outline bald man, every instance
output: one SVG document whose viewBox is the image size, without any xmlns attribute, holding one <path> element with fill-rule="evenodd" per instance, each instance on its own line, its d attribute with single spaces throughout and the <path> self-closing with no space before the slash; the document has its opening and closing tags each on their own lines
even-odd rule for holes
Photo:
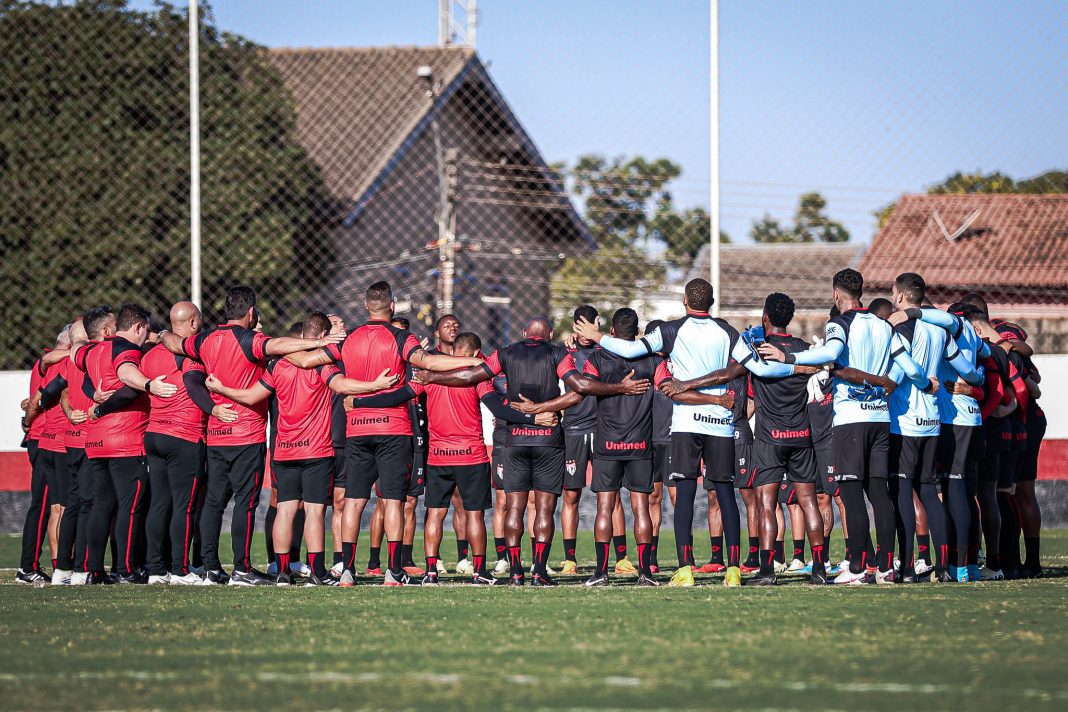
<svg viewBox="0 0 1068 712">
<path fill-rule="evenodd" d="M 176 355 L 158 342 L 142 359 L 142 371 L 151 379 L 162 379 L 179 387 L 174 397 L 162 398 L 150 394 L 150 411 L 145 443 L 152 496 L 146 522 L 148 584 L 195 585 L 201 578 L 190 572 L 190 553 L 199 489 L 203 486 L 205 459 L 205 430 L 208 416 L 213 415 L 221 422 L 234 422 L 238 417 L 230 404 L 215 404 L 205 386 L 206 371 L 200 362 L 183 355 Z M 196 336 L 202 329 L 201 311 L 192 302 L 182 301 L 173 306 L 170 313 L 170 331 L 183 339 Z M 169 554 L 163 547 L 169 536 Z"/>
<path fill-rule="evenodd" d="M 545 587 L 557 585 L 547 572 L 547 562 L 554 531 L 554 511 L 563 486 L 565 459 L 563 431 L 559 425 L 544 427 L 510 423 L 506 434 L 507 456 L 503 483 L 507 501 L 506 542 L 508 547 L 511 573 L 509 585 L 522 586 L 525 582 L 525 571 L 520 559 L 520 543 L 523 531 L 523 518 L 530 491 L 534 492 L 535 504 L 533 586 Z M 525 399 L 541 403 L 560 397 L 560 379 L 577 394 L 600 396 L 644 393 L 650 384 L 647 380 L 634 381 L 629 376 L 619 383 L 608 384 L 580 375 L 572 357 L 564 346 L 550 343 L 554 333 L 551 324 L 545 318 L 535 318 L 529 322 L 524 332 L 524 340 L 495 351 L 482 365 L 449 372 L 420 374 L 420 381 L 451 386 L 470 386 L 502 374 L 507 377 L 507 400 L 515 404 Z"/>
</svg>

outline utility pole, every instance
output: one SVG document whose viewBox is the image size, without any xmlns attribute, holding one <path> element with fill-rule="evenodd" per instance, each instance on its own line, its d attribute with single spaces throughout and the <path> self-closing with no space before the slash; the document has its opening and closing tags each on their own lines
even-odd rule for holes
<svg viewBox="0 0 1068 712">
<path fill-rule="evenodd" d="M 478 17 L 476 0 L 439 0 L 439 47 L 455 46 L 475 48 Z"/>
<path fill-rule="evenodd" d="M 723 299 L 720 286 L 720 186 L 719 123 L 719 81 L 718 12 L 718 0 L 710 0 L 710 196 L 710 281 L 715 299 L 712 308 L 712 316 L 719 316 Z"/>
<path fill-rule="evenodd" d="M 190 0 L 188 6 L 189 66 L 190 89 L 189 96 L 190 121 L 189 125 L 190 141 L 190 296 L 193 303 L 203 310 L 201 287 L 201 200 L 200 155 L 199 72 L 199 21 L 197 0 Z"/>
<path fill-rule="evenodd" d="M 456 235 L 456 195 L 459 182 L 459 150 L 454 148 L 444 150 L 444 190 L 442 196 L 442 212 L 439 223 L 440 292 L 439 315 L 452 313 L 454 308 L 454 299 Z"/>
</svg>

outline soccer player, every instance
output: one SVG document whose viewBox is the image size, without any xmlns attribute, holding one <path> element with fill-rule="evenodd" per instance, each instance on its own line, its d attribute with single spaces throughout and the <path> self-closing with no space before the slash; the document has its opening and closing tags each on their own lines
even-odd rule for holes
<svg viewBox="0 0 1068 712">
<path fill-rule="evenodd" d="M 658 549 L 660 529 L 662 521 L 662 508 L 664 487 L 670 483 L 670 430 L 673 401 L 658 389 L 653 389 L 652 408 L 653 490 L 649 496 L 649 506 L 652 531 L 650 547 L 650 571 L 654 574 L 659 573 Z M 650 333 L 665 323 L 661 320 L 652 320 L 646 324 L 645 333 Z M 657 366 L 665 362 L 663 355 L 657 352 Z"/>
<path fill-rule="evenodd" d="M 498 580 L 491 577 L 486 570 L 486 536 L 483 513 L 490 505 L 490 464 L 482 437 L 481 402 L 498 417 L 519 425 L 552 427 L 559 421 L 555 413 L 529 416 L 507 407 L 489 382 L 483 381 L 472 387 L 452 388 L 443 385 L 410 383 L 399 390 L 365 398 L 357 398 L 353 405 L 360 408 L 391 407 L 425 394 L 431 447 L 429 453 L 426 492 L 427 513 L 424 527 L 426 568 L 421 585 L 433 586 L 439 583 L 437 566 L 443 525 L 454 491 L 460 491 L 464 508 L 453 517 L 464 516 L 472 557 L 471 585 L 495 585 Z M 455 337 L 453 356 L 473 357 L 480 352 L 481 342 L 473 333 L 461 333 Z"/>
<path fill-rule="evenodd" d="M 93 502 L 88 531 L 88 567 L 92 575 L 91 583 L 104 583 L 104 554 L 112 529 L 113 515 L 118 558 L 116 582 L 124 584 L 145 583 L 139 573 L 139 553 L 135 548 L 142 521 L 142 509 L 148 475 L 144 444 L 145 431 L 148 425 L 149 403 L 145 393 L 164 398 L 173 397 L 179 388 L 163 378 L 151 379 L 141 371 L 141 347 L 147 339 L 150 320 L 148 310 L 138 304 L 129 304 L 122 307 L 115 319 L 114 336 L 92 345 L 73 345 L 73 357 L 77 365 L 85 371 L 87 380 L 100 391 L 117 391 L 106 402 L 91 408 L 86 438 L 86 455 L 93 469 Z"/>
<path fill-rule="evenodd" d="M 412 426 L 407 406 L 399 405 L 385 410 L 356 408 L 348 412 L 346 436 L 346 499 L 342 533 L 344 566 L 340 586 L 352 586 L 355 582 L 355 553 L 361 517 L 369 500 L 372 486 L 377 486 L 384 504 L 384 527 L 387 540 L 388 566 L 384 582 L 388 586 L 400 586 L 412 583 L 403 569 L 401 545 L 404 532 L 403 509 L 411 473 L 412 451 Z M 347 378 L 370 382 L 385 370 L 402 378 L 393 388 L 399 389 L 407 382 L 406 365 L 429 370 L 447 370 L 480 364 L 481 359 L 471 358 L 465 359 L 427 352 L 414 335 L 390 324 L 395 307 L 392 290 L 387 282 L 376 282 L 367 289 L 364 303 L 371 317 L 367 323 L 349 332 L 341 343 L 334 343 L 318 351 L 293 357 L 295 364 L 305 368 L 341 362 Z"/>
<path fill-rule="evenodd" d="M 692 535 L 694 497 L 703 459 L 705 486 L 714 489 L 721 508 L 728 556 L 725 586 L 740 586 L 739 553 L 740 524 L 733 484 L 735 465 L 733 419 L 732 413 L 721 405 L 708 404 L 698 405 L 675 402 L 672 418 L 672 479 L 676 479 L 675 531 L 679 568 L 670 585 L 693 586 Z M 595 324 L 582 320 L 575 324 L 576 334 L 599 342 L 602 347 L 626 358 L 633 358 L 649 353 L 661 352 L 671 357 L 673 378 L 682 380 L 695 378 L 725 369 L 739 340 L 737 332 L 723 320 L 711 318 L 708 311 L 714 301 L 711 285 L 704 279 L 695 279 L 686 284 L 683 302 L 687 316 L 664 324 L 638 341 L 629 341 L 601 335 Z M 712 395 L 722 395 L 726 390 L 721 384 L 708 388 Z M 767 366 L 766 370 L 792 374 L 794 369 Z"/>
<path fill-rule="evenodd" d="M 845 515 L 834 476 L 834 467 L 831 446 L 831 424 L 833 416 L 833 381 L 829 372 L 821 371 L 810 376 L 808 386 L 809 400 L 807 404 L 807 410 L 818 472 L 820 476 L 820 485 L 817 491 L 820 511 L 824 521 L 824 540 L 829 549 L 829 544 L 834 525 L 834 514 L 832 508 L 832 500 L 837 503 L 840 515 L 844 523 Z M 838 575 L 828 556 L 827 574 Z"/>
<path fill-rule="evenodd" d="M 201 578 L 190 572 L 190 551 L 199 489 L 203 486 L 205 463 L 205 428 L 209 414 L 224 423 L 233 423 L 238 417 L 229 404 L 215 404 L 204 385 L 206 374 L 201 363 L 188 357 L 176 355 L 160 344 L 156 344 L 142 358 L 141 369 L 149 379 L 160 379 L 177 386 L 177 392 L 170 398 L 149 395 L 150 409 L 145 441 L 149 472 L 149 486 L 152 494 L 145 525 L 148 545 L 146 563 L 149 584 L 170 583 L 177 585 L 195 585 Z M 182 338 L 195 337 L 202 329 L 201 313 L 194 303 L 183 301 L 173 305 L 169 315 L 171 332 Z M 170 544 L 169 557 L 163 549 L 168 540 Z"/>
<path fill-rule="evenodd" d="M 343 402 L 345 397 L 335 392 L 332 399 L 331 438 L 334 451 L 333 478 L 331 497 L 331 534 L 333 553 L 330 574 L 339 579 L 343 571 L 342 540 L 341 532 L 344 507 L 346 474 L 345 463 L 345 443 L 346 415 Z M 336 314 L 327 314 L 331 324 L 331 334 L 347 335 L 347 330 L 343 318 Z"/>
<path fill-rule="evenodd" d="M 940 428 L 937 394 L 917 389 L 895 366 L 890 375 L 901 383 L 889 397 L 890 425 L 889 463 L 891 490 L 896 503 L 901 566 L 898 580 L 903 583 L 916 582 L 913 542 L 916 529 L 916 509 L 914 503 L 914 492 L 918 490 L 936 548 L 935 576 L 938 581 L 948 581 L 948 536 L 944 509 L 938 495 L 934 462 Z M 915 319 L 909 319 L 893 327 L 907 353 L 931 379 L 937 382 L 938 368 L 944 358 L 951 358 L 956 347 L 945 330 Z M 926 284 L 920 274 L 902 273 L 896 279 L 892 289 L 895 310 L 920 309 L 925 297 Z"/>
<path fill-rule="evenodd" d="M 525 585 L 525 574 L 520 555 L 523 515 L 531 490 L 535 500 L 533 586 L 556 586 L 546 570 L 554 529 L 553 515 L 562 489 L 564 472 L 564 443 L 562 430 L 558 425 L 551 428 L 511 425 L 506 438 L 507 454 L 504 485 L 508 509 L 506 533 L 511 573 L 510 585 Z M 535 318 L 528 323 L 524 333 L 524 340 L 498 350 L 479 366 L 444 374 L 426 374 L 426 382 L 452 386 L 471 386 L 504 373 L 508 382 L 508 400 L 514 404 L 524 400 L 543 403 L 560 395 L 559 380 L 579 394 L 600 396 L 621 393 L 643 393 L 649 386 L 648 381 L 638 381 L 628 378 L 618 384 L 605 384 L 580 376 L 574 366 L 574 360 L 563 346 L 550 343 L 553 336 L 552 326 L 546 318 Z"/>
<path fill-rule="evenodd" d="M 866 492 L 874 510 L 877 533 L 877 581 L 884 584 L 893 582 L 893 559 L 896 531 L 895 513 L 888 486 L 889 413 L 885 394 L 854 388 L 836 376 L 833 427 L 834 465 L 851 532 L 850 567 L 834 580 L 841 585 L 867 583 L 861 532 L 868 532 L 869 524 L 864 498 Z M 769 343 L 762 344 L 757 351 L 769 360 L 806 365 L 816 365 L 831 362 L 879 375 L 888 374 L 891 362 L 898 364 L 910 379 L 922 388 L 931 389 L 932 384 L 923 372 L 907 355 L 894 336 L 890 325 L 860 306 L 864 280 L 859 272 L 848 268 L 837 272 L 832 281 L 834 303 L 842 313 L 827 324 L 825 345 L 794 354 L 786 352 Z"/>
<path fill-rule="evenodd" d="M 202 584 L 269 585 L 275 582 L 252 567 L 251 544 L 266 460 L 266 435 L 267 403 L 261 400 L 252 408 L 239 404 L 232 405 L 238 420 L 227 424 L 214 416 L 209 417 L 207 427 L 207 493 L 200 524 L 205 572 Z M 207 371 L 232 388 L 243 389 L 253 386 L 264 374 L 268 356 L 283 356 L 336 343 L 342 337 L 334 336 L 308 340 L 289 337 L 272 338 L 253 329 L 260 322 L 255 291 L 248 286 L 235 286 L 228 290 L 224 308 L 226 323 L 211 331 L 184 338 L 168 332 L 161 333 L 161 342 L 173 353 L 200 360 Z M 222 568 L 218 549 L 223 513 L 231 496 L 236 500 L 231 519 L 231 530 L 234 567 L 229 577 Z M 220 394 L 212 394 L 215 405 L 233 403 Z"/>
<path fill-rule="evenodd" d="M 49 366 L 41 382 L 41 405 L 43 412 L 43 426 L 39 433 L 38 446 L 38 459 L 44 459 L 47 495 L 45 505 L 48 511 L 47 535 L 53 570 L 57 569 L 58 530 L 69 486 L 68 468 L 66 458 L 65 434 L 68 423 L 64 409 L 60 405 L 61 395 L 67 385 L 66 377 L 69 359 L 64 358 Z M 56 351 L 70 352 L 70 325 L 66 325 L 57 337 Z"/>
<path fill-rule="evenodd" d="M 912 307 L 893 313 L 888 320 L 894 327 L 908 319 L 917 319 L 946 329 L 959 352 L 941 360 L 937 374 L 938 379 L 943 386 L 937 393 L 940 422 L 940 430 L 936 453 L 943 500 L 953 526 L 953 537 L 956 547 L 951 553 L 950 579 L 962 582 L 980 578 L 977 557 L 980 540 L 980 519 L 976 496 L 978 492 L 979 462 L 983 448 L 982 409 L 970 387 L 983 381 L 975 370 L 979 358 L 988 358 L 990 349 L 967 320 L 961 318 L 966 306 L 955 303 L 947 313 L 936 309 Z M 995 383 L 1000 389 L 1000 379 L 995 375 L 993 379 L 987 377 L 986 386 L 989 391 Z M 958 376 L 965 379 L 966 389 L 958 389 Z"/>
<path fill-rule="evenodd" d="M 337 585 L 338 581 L 327 575 L 325 564 L 325 509 L 331 493 L 333 450 L 331 439 L 331 391 L 347 395 L 369 393 L 392 387 L 400 376 L 383 371 L 373 381 L 363 382 L 344 377 L 333 364 L 304 370 L 282 358 L 272 362 L 256 384 L 246 389 L 228 388 L 212 373 L 207 380 L 208 388 L 234 402 L 251 407 L 275 393 L 278 400 L 278 434 L 273 463 L 277 483 L 278 509 L 273 531 L 278 573 L 274 583 L 278 586 L 293 585 L 290 561 L 293 527 L 299 503 L 303 502 L 305 510 L 304 538 L 307 544 L 308 585 Z M 312 341 L 323 339 L 330 331 L 329 318 L 321 312 L 312 312 L 303 322 L 302 340 Z"/>
</svg>

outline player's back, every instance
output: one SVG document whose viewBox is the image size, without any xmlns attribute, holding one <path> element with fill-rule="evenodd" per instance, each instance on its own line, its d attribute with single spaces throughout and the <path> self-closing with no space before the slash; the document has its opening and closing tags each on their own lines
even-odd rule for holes
<svg viewBox="0 0 1068 712">
<path fill-rule="evenodd" d="M 691 314 L 680 319 L 667 322 L 659 326 L 663 344 L 660 350 L 671 358 L 673 378 L 687 380 L 699 377 L 728 366 L 733 348 L 738 339 L 737 331 L 726 322 L 706 315 Z M 733 418 L 730 410 L 718 405 L 689 405 L 677 403 L 673 407 L 672 432 L 690 432 L 725 437 L 734 437 Z M 700 389 L 706 393 L 722 396 L 726 391 L 726 385 Z"/>
<path fill-rule="evenodd" d="M 652 439 L 652 408 L 655 388 L 638 395 L 616 395 L 597 398 L 595 452 L 603 456 L 611 453 L 636 452 L 646 453 L 650 451 Z M 635 359 L 625 359 L 602 348 L 586 362 L 584 372 L 607 384 L 618 384 L 633 370 L 633 379 L 653 382 L 660 358 L 651 354 Z"/>
<path fill-rule="evenodd" d="M 328 351 L 338 356 L 346 377 L 362 381 L 373 381 L 385 369 L 400 376 L 398 383 L 383 393 L 397 390 L 407 383 L 407 358 L 421 346 L 410 332 L 383 321 L 370 321 L 349 332 L 340 348 L 329 346 Z M 347 423 L 347 436 L 380 435 L 412 435 L 412 426 L 408 403 L 387 408 L 357 408 L 349 411 Z"/>
<path fill-rule="evenodd" d="M 959 379 L 959 375 L 948 359 L 943 357 L 939 361 L 936 373 L 939 381 L 943 384 L 936 395 L 941 423 L 968 426 L 979 426 L 982 421 L 980 404 L 972 395 L 951 393 L 947 387 Z M 978 353 L 984 343 L 975 331 L 971 323 L 957 316 L 954 328 L 947 332 L 947 339 L 952 339 L 956 348 L 960 350 L 970 365 L 975 366 L 978 362 Z"/>
<path fill-rule="evenodd" d="M 173 396 L 165 398 L 149 394 L 150 410 L 148 432 L 160 433 L 195 442 L 203 439 L 207 415 L 194 403 L 187 390 L 183 375 L 190 370 L 205 370 L 202 365 L 186 356 L 174 354 L 161 344 L 157 344 L 144 355 L 141 364 L 141 371 L 150 379 L 162 378 L 179 389 Z"/>
<path fill-rule="evenodd" d="M 500 349 L 488 359 L 488 363 L 496 362 L 507 379 L 507 397 L 509 401 L 520 402 L 520 395 L 535 402 L 543 402 L 560 396 L 560 380 L 567 371 L 574 371 L 573 359 L 564 347 L 541 339 L 526 339 Z M 563 430 L 561 426 L 546 427 L 510 424 L 506 438 L 507 446 L 539 446 L 557 448 L 563 448 Z M 491 365 L 491 372 L 497 371 Z"/>
<path fill-rule="evenodd" d="M 892 432 L 915 437 L 937 436 L 939 428 L 939 410 L 936 396 L 922 391 L 910 379 L 904 378 L 889 398 Z M 916 319 L 911 319 L 893 328 L 911 357 L 927 377 L 937 377 L 945 352 L 948 335 L 945 329 Z"/>
<path fill-rule="evenodd" d="M 807 408 L 808 394 L 808 378 L 800 374 L 783 377 L 767 377 L 752 375 L 751 380 L 755 403 L 758 409 L 755 436 L 758 440 L 802 446 L 809 446 L 811 442 Z M 809 349 L 809 344 L 803 340 L 786 334 L 772 334 L 766 336 L 765 340 L 786 353 L 797 353 Z"/>
<path fill-rule="evenodd" d="M 334 366 L 321 366 L 311 369 L 301 369 L 282 358 L 271 363 L 261 382 L 273 391 L 277 400 L 277 416 L 278 428 L 275 452 L 278 459 L 307 459 L 333 456 L 333 448 L 331 439 L 332 393 L 328 385 L 329 379 L 339 373 Z"/>
<path fill-rule="evenodd" d="M 828 324 L 827 335 L 828 341 L 835 339 L 842 341 L 844 346 L 836 361 L 837 365 L 849 367 L 877 375 L 885 375 L 889 369 L 892 333 L 890 324 L 864 309 L 853 309 L 836 317 Z M 858 397 L 856 388 L 848 382 L 835 378 L 834 385 L 834 424 L 839 425 L 860 422 L 889 422 L 888 404 L 885 397 L 869 400 Z"/>
</svg>

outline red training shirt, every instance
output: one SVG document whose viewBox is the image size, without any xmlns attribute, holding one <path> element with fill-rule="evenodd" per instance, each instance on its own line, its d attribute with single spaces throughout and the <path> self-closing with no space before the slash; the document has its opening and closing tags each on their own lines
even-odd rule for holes
<svg viewBox="0 0 1068 712">
<path fill-rule="evenodd" d="M 455 466 L 479 464 L 488 462 L 487 451 L 483 440 L 482 425 L 481 399 L 487 394 L 494 392 L 492 381 L 485 381 L 471 387 L 450 387 L 433 384 L 426 386 L 416 383 L 408 384 L 419 395 L 426 393 L 430 445 L 427 465 L 442 466 Z"/>
<path fill-rule="evenodd" d="M 333 393 L 329 387 L 330 381 L 341 374 L 339 369 L 332 365 L 322 366 L 312 369 L 301 369 L 282 358 L 271 363 L 258 382 L 266 388 L 276 394 L 278 410 L 278 428 L 274 451 L 274 460 L 286 461 L 334 457 L 332 438 L 332 401 Z"/>
<path fill-rule="evenodd" d="M 190 442 L 203 442 L 205 434 L 205 426 L 208 417 L 189 395 L 183 379 L 186 373 L 206 371 L 203 364 L 191 358 L 174 354 L 161 344 L 156 344 L 142 359 L 141 370 L 149 379 L 165 378 L 166 382 L 177 386 L 178 390 L 172 397 L 165 398 L 150 394 L 150 412 L 147 432 L 166 435 Z"/>
<path fill-rule="evenodd" d="M 67 421 L 66 416 L 59 401 L 37 418 L 45 421 L 39 434 L 38 443 L 39 448 L 54 452 L 65 452 L 66 429 Z M 40 384 L 42 391 L 57 378 L 66 378 L 67 365 L 70 359 L 65 359 L 50 366 Z"/>
<path fill-rule="evenodd" d="M 121 410 L 108 414 L 101 418 L 88 421 L 85 448 L 88 459 L 144 456 L 144 435 L 148 420 L 149 399 L 143 394 Z M 131 363 L 138 367 L 141 360 L 141 352 L 138 346 L 121 337 L 110 337 L 99 343 L 82 347 L 76 354 L 77 364 L 85 370 L 90 384 L 103 390 L 118 390 L 125 384 L 117 377 L 117 370 L 122 364 Z"/>
<path fill-rule="evenodd" d="M 87 377 L 85 371 L 75 363 L 70 363 L 67 369 L 68 393 L 68 402 L 72 410 L 79 410 L 88 414 L 95 404 L 93 400 L 94 388 Z M 76 425 L 68 421 L 65 444 L 68 449 L 84 449 L 85 445 L 88 423 L 84 421 L 81 425 Z M 88 342 L 88 346 L 93 346 L 99 342 Z"/>
<path fill-rule="evenodd" d="M 42 383 L 45 373 L 42 369 L 41 359 L 39 358 L 35 363 L 31 371 L 30 378 L 29 398 L 32 400 L 43 387 Z M 28 431 L 27 436 L 29 440 L 37 441 L 45 425 L 45 414 L 41 413 L 35 418 Z"/>
</svg>

